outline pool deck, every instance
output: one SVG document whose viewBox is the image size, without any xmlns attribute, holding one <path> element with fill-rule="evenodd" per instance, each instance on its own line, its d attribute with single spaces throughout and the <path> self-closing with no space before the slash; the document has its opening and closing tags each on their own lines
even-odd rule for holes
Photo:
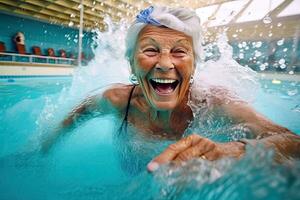
<svg viewBox="0 0 300 200">
<path fill-rule="evenodd" d="M 29 64 L 23 63 L 25 64 L 15 63 L 11 63 L 7 64 L 0 64 L 0 78 L 16 78 L 21 77 L 19 78 L 30 77 L 44 77 L 49 76 L 72 76 L 74 70 L 74 66 L 59 64 L 61 65 L 56 65 L 50 64 L 52 65 L 46 64 Z"/>
</svg>

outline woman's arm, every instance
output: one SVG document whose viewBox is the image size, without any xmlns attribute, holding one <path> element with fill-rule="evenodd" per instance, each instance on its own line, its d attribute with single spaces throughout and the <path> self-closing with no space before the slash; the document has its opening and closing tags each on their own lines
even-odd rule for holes
<svg viewBox="0 0 300 200">
<path fill-rule="evenodd" d="M 46 152 L 50 149 L 60 136 L 70 131 L 92 118 L 97 117 L 102 115 L 113 114 L 119 113 L 123 111 L 126 106 L 132 86 L 125 85 L 121 84 L 115 84 L 103 92 L 96 95 L 91 96 L 87 98 L 83 101 L 70 112 L 67 116 L 57 127 L 57 128 L 44 138 L 42 142 L 41 148 L 42 152 Z"/>
<path fill-rule="evenodd" d="M 251 134 L 253 135 L 253 139 L 244 139 L 240 141 L 254 146 L 258 144 L 263 144 L 265 147 L 274 149 L 276 154 L 275 153 L 277 161 L 282 161 L 287 158 L 291 157 L 295 157 L 300 158 L 300 136 L 292 132 L 288 129 L 284 127 L 278 125 L 274 123 L 259 113 L 254 110 L 251 106 L 244 102 L 234 102 L 226 104 L 222 106 L 226 114 L 233 119 L 236 123 L 240 123 L 245 125 L 249 129 Z"/>
<path fill-rule="evenodd" d="M 52 131 L 42 139 L 41 146 L 41 151 L 45 153 L 49 151 L 49 150 L 58 139 L 59 137 L 68 132 L 92 118 L 97 116 L 104 115 L 109 112 L 107 111 L 109 110 L 105 108 L 108 108 L 109 104 L 106 99 L 101 96 L 103 95 L 95 95 L 87 98 L 83 101 L 71 111 L 61 123 Z"/>
<path fill-rule="evenodd" d="M 268 148 L 273 148 L 275 151 L 275 159 L 280 162 L 282 162 L 291 157 L 296 158 L 300 158 L 300 136 L 296 135 L 286 128 L 280 126 L 272 122 L 257 112 L 246 103 L 241 101 L 237 101 L 218 105 L 228 117 L 232 118 L 235 123 L 243 123 L 249 129 L 253 139 L 246 139 L 238 141 L 223 143 L 219 143 L 195 134 L 186 137 L 171 145 L 164 151 L 150 162 L 147 167 L 149 171 L 154 171 L 162 164 L 172 161 L 178 163 L 199 157 L 203 159 L 214 160 L 224 157 L 230 157 L 239 158 L 243 156 L 245 152 L 245 145 L 249 144 L 252 145 L 262 144 Z"/>
</svg>

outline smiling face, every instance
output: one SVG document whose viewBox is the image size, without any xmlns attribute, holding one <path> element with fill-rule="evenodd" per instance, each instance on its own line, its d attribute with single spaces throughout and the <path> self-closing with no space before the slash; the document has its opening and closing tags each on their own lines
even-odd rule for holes
<svg viewBox="0 0 300 200">
<path fill-rule="evenodd" d="M 192 38 L 181 32 L 167 28 L 148 25 L 140 32 L 138 39 L 132 67 L 132 71 L 137 77 L 145 97 L 150 105 L 157 110 L 172 110 L 183 101 L 184 98 L 188 93 L 190 78 L 194 71 L 194 58 Z"/>
</svg>

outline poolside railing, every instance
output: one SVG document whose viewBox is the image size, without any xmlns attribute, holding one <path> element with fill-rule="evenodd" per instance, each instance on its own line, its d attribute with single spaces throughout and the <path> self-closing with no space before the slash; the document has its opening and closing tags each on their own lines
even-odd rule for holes
<svg viewBox="0 0 300 200">
<path fill-rule="evenodd" d="M 25 64 L 23 63 L 30 64 L 38 64 L 57 65 L 67 65 L 72 66 L 76 64 L 76 60 L 72 58 L 54 57 L 38 55 L 26 54 L 20 54 L 12 53 L 0 52 L 0 63 L 16 63 Z"/>
</svg>

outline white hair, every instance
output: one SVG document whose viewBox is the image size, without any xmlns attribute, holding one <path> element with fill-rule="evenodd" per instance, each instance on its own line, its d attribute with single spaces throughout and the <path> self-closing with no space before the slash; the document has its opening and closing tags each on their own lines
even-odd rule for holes
<svg viewBox="0 0 300 200">
<path fill-rule="evenodd" d="M 137 19 L 132 23 L 128 30 L 126 38 L 126 50 L 125 55 L 131 65 L 133 62 L 135 49 L 138 36 L 140 32 L 146 25 L 151 24 L 155 25 L 168 27 L 168 28 L 182 32 L 187 35 L 192 37 L 193 43 L 193 48 L 196 62 L 199 62 L 201 59 L 200 55 L 201 51 L 201 32 L 200 19 L 193 10 L 185 8 L 171 8 L 159 6 L 154 6 L 147 9 L 151 9 L 151 11 L 147 13 L 148 19 L 147 17 L 146 22 L 140 21 L 142 20 Z M 149 18 L 155 22 L 154 23 L 147 21 Z"/>
</svg>

